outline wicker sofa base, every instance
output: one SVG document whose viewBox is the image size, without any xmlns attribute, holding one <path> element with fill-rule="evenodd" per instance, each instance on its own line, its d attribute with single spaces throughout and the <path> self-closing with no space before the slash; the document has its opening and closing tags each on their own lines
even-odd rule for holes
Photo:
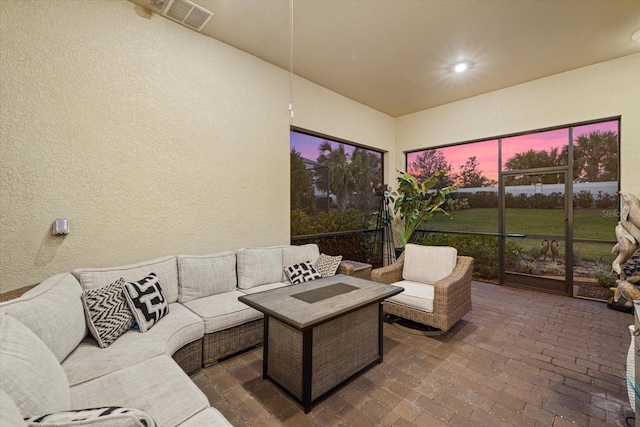
<svg viewBox="0 0 640 427">
<path fill-rule="evenodd" d="M 264 332 L 263 330 L 264 320 L 259 319 L 254 321 L 216 332 L 205 334 L 203 341 L 203 349 L 202 366 L 206 367 L 216 363 L 219 359 L 262 344 Z"/>
<path fill-rule="evenodd" d="M 195 341 L 187 344 L 175 352 L 172 357 L 185 373 L 192 374 L 199 370 L 202 366 L 202 358 L 203 340 L 199 339 Z"/>
</svg>

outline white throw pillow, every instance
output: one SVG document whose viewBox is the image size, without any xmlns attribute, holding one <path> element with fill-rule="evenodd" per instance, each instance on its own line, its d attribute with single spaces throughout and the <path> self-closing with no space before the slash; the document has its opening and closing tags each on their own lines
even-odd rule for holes
<svg viewBox="0 0 640 427">
<path fill-rule="evenodd" d="M 457 251 L 454 247 L 436 246 L 425 246 L 413 244 L 408 244 L 405 249 L 403 273 L 403 279 L 411 281 L 432 284 L 450 275 L 455 267 L 457 262 Z"/>
<path fill-rule="evenodd" d="M 0 388 L 8 394 L 20 410 L 23 417 L 30 417 L 70 409 L 70 392 L 68 380 L 61 366 L 54 355 L 44 343 L 28 328 L 17 320 L 7 314 L 1 314 L 0 319 Z"/>
</svg>

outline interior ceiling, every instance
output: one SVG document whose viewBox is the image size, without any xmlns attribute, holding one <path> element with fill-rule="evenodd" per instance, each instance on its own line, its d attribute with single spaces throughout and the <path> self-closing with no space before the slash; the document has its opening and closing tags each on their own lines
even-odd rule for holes
<svg viewBox="0 0 640 427">
<path fill-rule="evenodd" d="M 640 42 L 631 40 L 631 35 L 640 28 L 640 1 L 520 0 L 485 1 L 353 0 L 293 0 L 293 71 L 297 75 L 370 107 L 396 117 L 551 75 L 640 52 Z M 196 4 L 216 13 L 201 32 L 289 71 L 291 3 L 287 0 L 194 0 Z M 457 61 L 471 61 L 471 68 L 465 73 L 455 73 L 450 69 Z M 138 3 L 150 0 L 132 0 Z"/>
</svg>

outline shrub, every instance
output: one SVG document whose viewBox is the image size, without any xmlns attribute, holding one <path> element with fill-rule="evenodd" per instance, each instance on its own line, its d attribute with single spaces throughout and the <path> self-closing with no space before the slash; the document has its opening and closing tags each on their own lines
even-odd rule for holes
<svg viewBox="0 0 640 427">
<path fill-rule="evenodd" d="M 291 210 L 291 237 L 354 230 L 369 229 L 370 216 L 354 208 L 348 208 L 341 213 L 336 210 L 332 210 L 328 213 L 324 212 L 320 213 L 314 218 L 300 209 Z M 321 252 L 332 255 L 342 255 L 344 259 L 371 263 L 375 266 L 380 266 L 381 255 L 379 245 L 375 246 L 376 236 L 378 236 L 377 242 L 381 242 L 378 231 L 368 233 L 358 233 L 339 236 L 323 236 L 305 239 L 292 239 L 294 244 L 299 245 L 311 243 L 317 244 Z"/>
<path fill-rule="evenodd" d="M 593 195 L 588 191 L 584 190 L 574 194 L 574 206 L 582 208 L 591 208 L 593 204 Z"/>
<path fill-rule="evenodd" d="M 608 193 L 603 193 L 602 191 L 598 191 L 597 196 L 595 202 L 595 207 L 601 209 L 616 208 L 618 205 L 618 201 L 616 196 Z"/>
</svg>

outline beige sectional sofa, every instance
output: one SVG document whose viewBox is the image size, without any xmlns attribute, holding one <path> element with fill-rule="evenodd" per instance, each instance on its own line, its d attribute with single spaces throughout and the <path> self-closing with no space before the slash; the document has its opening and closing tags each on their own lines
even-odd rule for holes
<svg viewBox="0 0 640 427">
<path fill-rule="evenodd" d="M 158 426 L 224 426 L 229 424 L 218 411 L 210 407 L 206 397 L 189 378 L 188 374 L 221 358 L 262 343 L 263 327 L 262 314 L 238 301 L 240 295 L 290 285 L 282 267 L 310 260 L 314 263 L 320 254 L 317 245 L 313 245 L 248 248 L 202 256 L 168 256 L 132 265 L 103 268 L 83 268 L 49 278 L 16 299 L 0 304 L 0 426 L 27 426 L 23 419 L 61 411 L 114 406 L 132 408 L 134 412 L 116 415 L 116 422 L 77 424 L 49 424 L 45 425 L 144 426 L 135 416 L 136 409 L 151 417 Z M 169 307 L 168 313 L 144 333 L 131 328 L 105 348 L 100 348 L 88 330 L 82 299 L 83 291 L 101 288 L 118 280 L 135 281 L 151 273 L 156 273 Z"/>
</svg>

